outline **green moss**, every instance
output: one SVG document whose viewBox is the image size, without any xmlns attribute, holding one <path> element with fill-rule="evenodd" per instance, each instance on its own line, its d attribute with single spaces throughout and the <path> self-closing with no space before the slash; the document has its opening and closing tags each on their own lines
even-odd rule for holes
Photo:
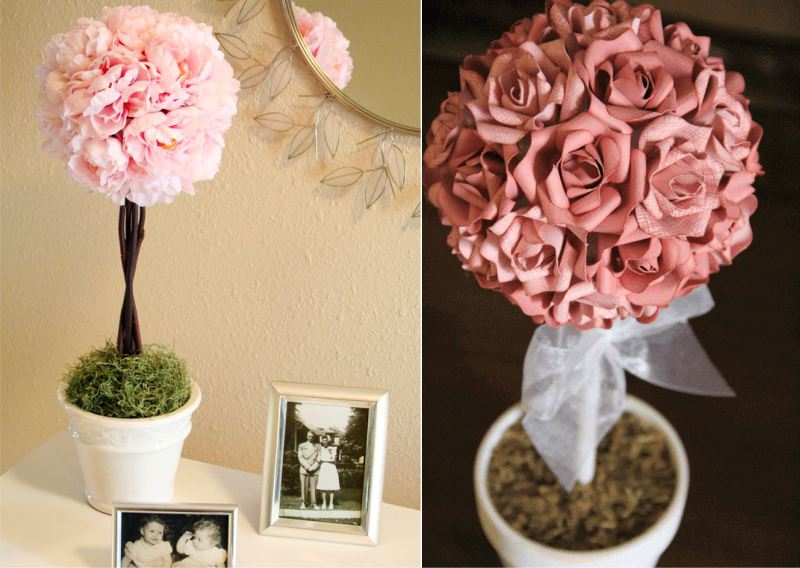
<svg viewBox="0 0 800 568">
<path fill-rule="evenodd" d="M 94 350 L 80 358 L 63 378 L 67 382 L 66 401 L 84 410 L 107 417 L 124 418 L 142 418 L 163 415 L 178 409 L 188 401 L 191 391 L 191 382 L 184 362 L 164 347 L 153 345 L 143 347 L 140 355 L 123 356 L 118 353 L 114 344 L 108 340 L 104 347 Z"/>
</svg>

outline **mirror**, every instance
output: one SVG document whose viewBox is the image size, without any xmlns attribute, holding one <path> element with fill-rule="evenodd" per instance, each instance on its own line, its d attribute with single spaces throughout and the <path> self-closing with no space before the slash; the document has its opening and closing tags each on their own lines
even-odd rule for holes
<svg viewBox="0 0 800 568">
<path fill-rule="evenodd" d="M 292 34 L 308 64 L 327 90 L 338 100 L 388 128 L 409 134 L 420 135 L 420 8 L 418 2 L 406 0 L 352 0 L 342 1 L 320 0 L 282 0 L 283 13 Z M 320 36 L 325 36 L 326 45 L 335 46 L 326 50 L 320 48 Z M 347 48 L 352 64 L 343 52 L 346 41 L 350 42 Z M 346 40 L 345 42 L 332 27 L 334 23 Z M 335 83 L 344 84 L 340 89 Z"/>
</svg>

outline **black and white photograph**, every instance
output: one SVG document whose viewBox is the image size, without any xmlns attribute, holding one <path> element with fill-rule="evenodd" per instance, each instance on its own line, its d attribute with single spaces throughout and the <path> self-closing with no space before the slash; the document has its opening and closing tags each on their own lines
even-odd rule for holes
<svg viewBox="0 0 800 568">
<path fill-rule="evenodd" d="M 368 423 L 368 409 L 355 407 L 325 404 L 289 402 L 287 406 L 287 417 L 281 473 L 280 516 L 285 517 L 354 525 L 360 525 L 362 506 Z"/>
<path fill-rule="evenodd" d="M 116 505 L 114 512 L 114 551 L 113 566 L 118 568 L 181 567 L 205 567 L 218 568 L 235 566 L 235 542 L 237 509 L 236 505 L 174 505 L 136 505 Z"/>
<path fill-rule="evenodd" d="M 384 465 L 388 422 L 388 391 L 378 389 L 281 382 L 272 382 L 270 389 L 264 468 L 264 481 L 260 527 L 261 534 L 373 545 L 377 543 L 383 488 Z"/>
</svg>

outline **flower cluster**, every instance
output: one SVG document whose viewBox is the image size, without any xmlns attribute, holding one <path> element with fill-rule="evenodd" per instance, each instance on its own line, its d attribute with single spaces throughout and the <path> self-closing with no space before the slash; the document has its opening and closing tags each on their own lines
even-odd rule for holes
<svg viewBox="0 0 800 568">
<path fill-rule="evenodd" d="M 320 12 L 309 13 L 305 8 L 292 4 L 295 18 L 302 38 L 316 60 L 329 79 L 340 89 L 344 89 L 351 79 L 353 70 L 353 61 L 349 51 L 350 42 L 341 32 L 334 21 Z"/>
<path fill-rule="evenodd" d="M 595 0 L 588 6 L 552 0 L 545 13 L 518 22 L 482 55 L 466 57 L 460 71 L 461 90 L 448 95 L 428 132 L 423 174 L 429 200 L 438 208 L 442 223 L 452 227 L 447 241 L 465 269 L 474 273 L 481 286 L 501 292 L 536 322 L 557 326 L 568 324 L 581 328 L 611 327 L 616 318 L 633 317 L 644 323 L 652 321 L 663 307 L 701 285 L 751 243 L 750 215 L 756 210 L 753 181 L 761 171 L 757 150 L 763 129 L 751 119 L 742 76 L 726 70 L 721 59 L 709 55 L 709 38 L 695 36 L 683 22 L 663 27 L 659 11 L 647 4 L 633 7 L 622 1 Z"/>
<path fill-rule="evenodd" d="M 127 199 L 141 206 L 149 206 L 159 202 L 169 203 L 181 192 L 194 193 L 193 182 L 212 179 L 219 168 L 224 135 L 235 113 L 239 84 L 230 65 L 226 62 L 210 27 L 170 13 L 162 14 L 146 6 L 105 9 L 100 20 L 81 18 L 69 32 L 55 35 L 46 46 L 44 63 L 35 71 L 40 85 L 39 119 L 45 137 L 44 150 L 64 159 L 73 177 L 121 205 Z"/>
</svg>

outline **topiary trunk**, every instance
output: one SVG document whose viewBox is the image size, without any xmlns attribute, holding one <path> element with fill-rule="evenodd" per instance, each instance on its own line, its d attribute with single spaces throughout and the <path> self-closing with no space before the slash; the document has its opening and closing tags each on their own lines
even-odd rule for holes
<svg viewBox="0 0 800 568">
<path fill-rule="evenodd" d="M 133 355 L 141 352 L 141 341 L 138 318 L 133 292 L 133 283 L 139 252 L 144 236 L 145 208 L 126 200 L 119 213 L 119 238 L 121 259 L 125 280 L 125 293 L 119 323 L 117 343 L 117 351 L 122 355 Z"/>
</svg>

